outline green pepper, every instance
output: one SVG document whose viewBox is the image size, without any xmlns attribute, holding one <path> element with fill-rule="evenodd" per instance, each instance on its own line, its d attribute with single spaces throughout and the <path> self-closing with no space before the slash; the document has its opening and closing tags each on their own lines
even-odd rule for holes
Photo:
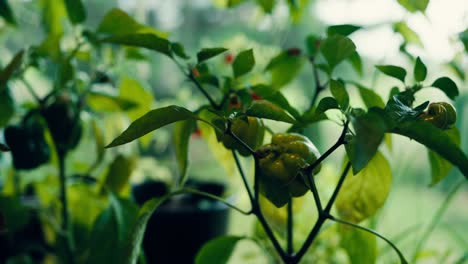
<svg viewBox="0 0 468 264">
<path fill-rule="evenodd" d="M 286 204 L 290 197 L 299 197 L 304 195 L 310 188 L 305 178 L 301 177 L 299 171 L 316 161 L 320 154 L 314 144 L 306 137 L 302 135 L 293 133 L 281 133 L 273 135 L 271 144 L 264 145 L 256 151 L 259 157 L 258 164 L 260 171 L 260 190 L 263 195 L 279 208 Z M 313 174 L 317 174 L 320 170 L 320 165 L 313 170 Z M 303 176 L 308 178 L 308 175 Z"/>
<path fill-rule="evenodd" d="M 82 132 L 82 126 L 80 118 L 80 111 L 76 104 L 71 99 L 65 95 L 61 95 L 56 97 L 52 103 L 44 108 L 42 113 L 47 123 L 49 130 L 56 145 L 59 151 L 64 152 L 73 149 L 78 145 Z"/>
<path fill-rule="evenodd" d="M 13 160 L 13 164 L 16 169 L 22 169 L 27 170 L 36 168 L 45 163 L 50 159 L 50 150 L 44 136 L 44 129 L 41 123 L 36 120 L 27 120 L 19 125 L 9 126 L 4 131 L 5 140 L 11 151 Z"/>
<path fill-rule="evenodd" d="M 264 131 L 264 126 L 261 120 L 255 117 L 247 117 L 247 120 L 243 120 L 242 118 L 237 118 L 233 119 L 231 127 L 231 132 L 235 135 L 245 143 L 251 148 L 255 150 L 263 143 Z M 250 155 L 249 150 L 240 143 L 234 139 L 231 135 L 223 135 L 222 140 L 224 146 L 229 149 L 234 149 L 238 151 L 242 156 L 246 156 Z"/>
<path fill-rule="evenodd" d="M 455 108 L 451 104 L 444 102 L 439 102 L 435 103 L 431 103 L 428 108 L 428 110 L 420 115 L 420 118 L 425 121 L 428 122 L 441 129 L 448 129 L 452 127 L 456 123 L 457 115 Z"/>
</svg>

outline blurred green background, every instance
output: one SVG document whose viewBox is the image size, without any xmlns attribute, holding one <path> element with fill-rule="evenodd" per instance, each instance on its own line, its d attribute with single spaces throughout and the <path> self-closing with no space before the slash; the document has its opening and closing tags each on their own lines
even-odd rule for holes
<svg viewBox="0 0 468 264">
<path fill-rule="evenodd" d="M 393 64 L 411 68 L 412 62 L 400 51 L 404 36 L 394 30 L 393 23 L 404 21 L 416 34 L 405 48 L 412 55 L 421 57 L 429 68 L 428 81 L 443 74 L 454 78 L 460 89 L 460 95 L 454 103 L 458 112 L 458 126 L 462 137 L 462 149 L 468 154 L 468 91 L 464 77 L 453 70 L 453 62 L 466 74 L 468 67 L 468 57 L 456 35 L 468 28 L 468 5 L 465 0 L 431 0 L 425 15 L 420 13 L 410 14 L 394 0 L 311 0 L 295 23 L 291 22 L 287 5 L 281 1 L 270 14 L 266 14 L 252 1 L 231 9 L 224 8 L 223 0 L 125 0 L 115 1 L 83 0 L 87 8 L 88 16 L 85 28 L 95 28 L 106 12 L 116 6 L 131 14 L 137 20 L 169 34 L 170 38 L 185 45 L 188 54 L 194 54 L 202 47 L 224 46 L 234 55 L 241 50 L 253 48 L 256 56 L 255 78 L 265 78 L 262 72 L 268 61 L 281 49 L 295 47 L 304 48 L 304 38 L 310 33 L 323 34 L 327 26 L 344 23 L 361 25 L 367 27 L 350 36 L 363 59 L 363 74 L 359 77 L 348 63 L 340 66 L 338 74 L 341 78 L 358 80 L 377 91 L 384 99 L 392 88 L 397 82 L 376 72 L 373 64 Z M 410 257 L 417 240 L 447 196 L 449 190 L 464 177 L 454 168 L 448 177 L 435 186 L 430 187 L 430 167 L 425 148 L 406 138 L 393 136 L 391 149 L 383 147 L 384 153 L 391 163 L 393 172 L 392 189 L 385 207 L 368 224 L 395 242 Z M 125 80 L 137 80 L 143 91 L 136 95 L 146 106 L 133 113 L 135 117 L 114 123 L 106 136 L 107 141 L 135 118 L 149 109 L 175 103 L 194 108 L 204 102 L 202 96 L 185 80 L 177 67 L 167 58 L 140 50 L 137 56 L 144 56 L 144 60 L 121 60 L 109 65 L 104 61 L 96 62 L 96 68 L 104 68 L 114 76 L 118 76 L 118 85 L 125 86 Z M 457 193 L 425 247 L 420 263 L 453 263 L 454 259 L 468 251 L 468 185 L 465 184 Z M 0 63 L 4 66 L 19 49 L 41 43 L 46 36 L 41 19 L 40 1 L 16 0 L 10 2 L 18 23 L 17 27 L 8 27 L 0 21 Z M 190 154 L 191 159 L 190 176 L 202 179 L 229 182 L 231 191 L 240 206 L 248 206 L 248 201 L 232 168 L 220 162 L 203 140 L 195 138 L 191 143 Z M 164 129 L 152 135 L 153 141 L 141 154 L 137 170 L 132 177 L 132 182 L 140 182 L 147 178 L 171 179 L 176 172 L 170 129 Z M 313 92 L 313 78 L 309 67 L 303 67 L 300 77 L 284 88 L 283 93 L 298 109 L 305 110 Z M 333 143 L 340 131 L 334 122 L 323 122 L 307 131 L 322 152 Z M 344 152 L 337 152 L 322 172 L 319 187 L 326 196 L 337 175 Z M 242 242 L 231 261 L 233 263 L 259 263 L 268 261 L 265 256 L 248 242 Z M 255 228 L 254 219 L 233 213 L 230 230 L 234 234 L 251 234 Z M 47 74 L 36 71 L 28 71 L 26 77 L 41 94 L 45 94 L 52 83 Z M 80 166 L 94 160 L 88 145 L 84 142 L 74 154 L 73 170 L 80 171 Z M 311 225 L 312 211 L 305 207 L 298 221 L 299 233 L 304 233 Z M 416 103 L 437 98 L 441 101 L 449 101 L 442 92 L 432 89 L 422 92 Z M 396 263 L 395 254 L 379 241 L 380 254 L 379 263 Z M 31 99 L 20 82 L 13 82 L 14 98 L 26 103 Z M 221 57 L 214 60 L 217 72 L 222 73 L 230 70 Z M 9 160 L 4 154 L 1 160 L 2 172 L 0 179 L 5 182 Z M 60 16 L 65 16 L 64 10 L 47 10 L 60 24 Z M 362 105 L 355 95 L 351 104 Z M 279 132 L 282 128 L 281 124 L 272 124 Z M 246 166 L 251 165 L 249 160 L 243 160 Z M 148 98 L 148 94 L 154 95 L 154 101 Z M 357 92 L 350 89 L 351 96 Z M 66 38 L 62 45 L 67 45 Z"/>
</svg>

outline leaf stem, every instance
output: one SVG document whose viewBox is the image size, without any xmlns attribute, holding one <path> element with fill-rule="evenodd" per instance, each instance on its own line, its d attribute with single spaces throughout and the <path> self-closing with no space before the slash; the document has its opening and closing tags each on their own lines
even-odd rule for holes
<svg viewBox="0 0 468 264">
<path fill-rule="evenodd" d="M 214 100 L 203 87 L 193 74 L 192 71 L 185 75 L 193 82 L 198 89 L 207 99 L 212 107 L 217 110 L 220 110 L 222 105 L 218 105 Z"/>
<path fill-rule="evenodd" d="M 311 64 L 314 77 L 315 85 L 315 90 L 311 100 L 310 107 L 313 107 L 315 104 L 318 97 L 319 93 L 325 89 L 325 86 L 320 84 L 320 80 L 317 68 L 315 64 L 315 59 L 312 57 L 308 59 Z"/>
<path fill-rule="evenodd" d="M 198 195 L 204 197 L 212 199 L 220 202 L 244 215 L 248 215 L 252 214 L 252 210 L 248 211 L 246 211 L 240 208 L 221 198 L 217 196 L 206 192 L 200 191 L 196 189 L 188 188 L 183 188 L 182 190 L 181 188 L 181 193 L 190 193 Z"/>
<path fill-rule="evenodd" d="M 287 252 L 290 256 L 291 255 L 294 253 L 293 236 L 294 225 L 293 224 L 293 200 L 290 196 L 288 203 L 287 204 Z"/>
</svg>

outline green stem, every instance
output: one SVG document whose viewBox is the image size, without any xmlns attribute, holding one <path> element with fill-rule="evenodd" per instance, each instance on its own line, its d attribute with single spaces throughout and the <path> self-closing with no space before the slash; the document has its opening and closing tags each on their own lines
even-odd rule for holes
<svg viewBox="0 0 468 264">
<path fill-rule="evenodd" d="M 63 241 L 65 245 L 66 263 L 73 263 L 75 262 L 73 254 L 72 244 L 71 237 L 71 232 L 69 215 L 68 206 L 67 192 L 66 173 L 66 168 L 65 163 L 66 153 L 58 150 L 57 152 L 58 156 L 59 164 L 59 171 L 60 193 L 60 199 L 62 206 L 61 214 L 62 218 L 61 228 L 63 233 Z"/>
<path fill-rule="evenodd" d="M 195 85 L 202 94 L 206 97 L 210 104 L 214 109 L 219 110 L 221 109 L 221 105 L 218 105 L 205 89 L 203 87 L 201 84 L 191 72 L 187 74 L 187 76 Z"/>
<path fill-rule="evenodd" d="M 294 227 L 293 222 L 293 200 L 290 196 L 287 206 L 287 252 L 290 256 L 291 255 L 294 253 L 293 236 Z"/>
<path fill-rule="evenodd" d="M 218 201 L 235 210 L 244 215 L 248 215 L 252 214 L 252 211 L 245 211 L 236 206 L 221 198 L 215 195 L 205 192 L 204 192 L 194 189 L 189 188 L 185 188 L 180 190 L 184 193 L 190 193 L 194 194 L 208 198 Z"/>
<path fill-rule="evenodd" d="M 315 86 L 315 90 L 311 100 L 310 107 L 312 108 L 315 104 L 318 97 L 319 93 L 325 89 L 324 85 L 321 85 L 320 82 L 318 71 L 316 66 L 314 58 L 310 58 L 309 60 L 312 66 L 313 75 L 314 75 Z"/>
<path fill-rule="evenodd" d="M 322 204 L 315 181 L 315 179 L 310 173 L 307 178 L 308 178 L 311 191 L 313 195 L 316 206 L 319 215 L 320 214 L 321 214 L 323 210 Z"/>
<path fill-rule="evenodd" d="M 455 185 L 441 205 L 436 212 L 427 228 L 416 245 L 413 255 L 411 259 L 411 263 L 415 263 L 419 253 L 422 248 L 427 241 L 444 214 L 448 208 L 452 200 L 457 192 L 460 188 L 462 186 L 465 184 L 465 181 L 460 181 L 459 183 Z"/>
</svg>

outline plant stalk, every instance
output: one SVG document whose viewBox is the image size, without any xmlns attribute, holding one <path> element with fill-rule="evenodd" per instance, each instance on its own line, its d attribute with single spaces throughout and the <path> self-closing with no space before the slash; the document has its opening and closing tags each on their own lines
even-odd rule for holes
<svg viewBox="0 0 468 264">
<path fill-rule="evenodd" d="M 61 214 L 62 220 L 61 226 L 62 234 L 61 234 L 65 248 L 65 253 L 66 263 L 71 263 L 71 264 L 75 263 L 73 253 L 71 238 L 71 230 L 68 207 L 67 187 L 66 178 L 66 166 L 65 164 L 66 152 L 64 152 L 59 150 L 57 151 L 59 163 L 59 172 L 60 192 L 60 196 L 59 196 L 62 206 Z"/>
</svg>

